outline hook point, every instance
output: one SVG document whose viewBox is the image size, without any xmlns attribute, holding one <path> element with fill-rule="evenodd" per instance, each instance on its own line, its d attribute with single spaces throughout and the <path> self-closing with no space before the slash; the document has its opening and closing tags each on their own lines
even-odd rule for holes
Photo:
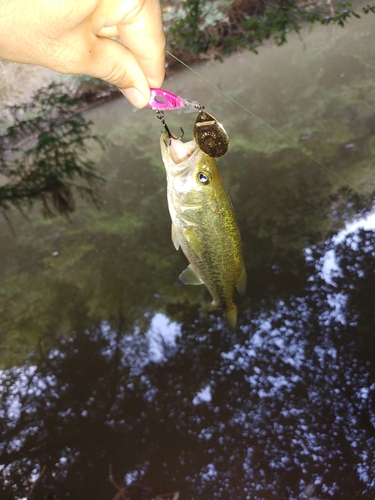
<svg viewBox="0 0 375 500">
<path fill-rule="evenodd" d="M 180 125 L 181 135 L 182 136 L 177 137 L 176 135 L 172 134 L 168 126 L 165 121 L 165 117 L 163 112 L 161 111 L 156 111 L 156 115 L 157 117 L 161 122 L 163 126 L 165 131 L 168 135 L 169 139 L 174 139 L 181 140 L 184 135 L 184 131 Z"/>
</svg>

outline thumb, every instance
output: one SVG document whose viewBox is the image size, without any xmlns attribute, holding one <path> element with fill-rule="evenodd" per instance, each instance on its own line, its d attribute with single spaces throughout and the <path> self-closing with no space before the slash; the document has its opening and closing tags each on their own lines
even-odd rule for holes
<svg viewBox="0 0 375 500">
<path fill-rule="evenodd" d="M 119 42 L 109 39 L 101 37 L 97 37 L 97 41 L 90 51 L 90 56 L 85 60 L 83 71 L 84 73 L 101 79 L 118 87 L 120 90 L 133 106 L 140 108 L 144 107 L 148 102 L 150 98 L 150 87 L 147 79 L 134 56 L 132 52 Z"/>
</svg>

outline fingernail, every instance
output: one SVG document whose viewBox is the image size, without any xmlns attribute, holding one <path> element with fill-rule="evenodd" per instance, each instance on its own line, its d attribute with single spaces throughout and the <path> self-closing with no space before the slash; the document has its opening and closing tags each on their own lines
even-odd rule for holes
<svg viewBox="0 0 375 500">
<path fill-rule="evenodd" d="M 120 89 L 123 94 L 130 103 L 134 106 L 138 108 L 141 108 L 145 106 L 148 102 L 144 96 L 135 88 L 128 88 L 126 89 Z"/>
</svg>

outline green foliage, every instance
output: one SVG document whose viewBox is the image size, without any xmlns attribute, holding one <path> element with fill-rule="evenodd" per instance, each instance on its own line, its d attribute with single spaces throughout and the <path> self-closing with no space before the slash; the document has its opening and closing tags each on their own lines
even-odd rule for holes
<svg viewBox="0 0 375 500">
<path fill-rule="evenodd" d="M 303 3 L 295 0 L 271 2 L 252 1 L 218 2 L 202 2 L 202 0 L 186 0 L 174 10 L 174 17 L 169 12 L 164 17 L 171 50 L 180 54 L 188 52 L 194 54 L 208 53 L 217 57 L 219 52 L 228 53 L 240 47 L 256 51 L 263 41 L 271 39 L 278 45 L 286 44 L 288 34 L 294 32 L 299 34 L 303 26 L 317 23 L 324 25 L 333 24 L 343 27 L 351 18 L 360 18 L 359 12 L 349 3 L 345 1 L 337 4 L 334 9 L 330 3 L 318 0 L 311 3 Z M 366 14 L 375 12 L 375 5 L 369 5 L 361 8 L 360 12 Z M 210 10 L 215 14 L 210 17 L 210 23 L 207 22 L 207 14 Z"/>
<path fill-rule="evenodd" d="M 183 10 L 185 15 L 179 19 L 170 26 L 169 33 L 173 36 L 172 46 L 182 44 L 192 52 L 192 53 L 197 54 L 207 49 L 204 39 L 203 33 L 200 29 L 200 23 L 202 11 L 200 0 L 185 0 L 182 5 Z"/>
<path fill-rule="evenodd" d="M 95 172 L 94 164 L 88 157 L 88 153 L 95 145 L 100 143 L 100 139 L 90 132 L 90 123 L 79 114 L 79 99 L 70 96 L 66 88 L 60 84 L 52 83 L 46 88 L 39 90 L 30 102 L 9 106 L 6 113 L 7 118 L 0 132 L 0 172 L 4 180 L 0 186 L 0 208 L 4 211 L 13 206 L 19 209 L 30 208 L 38 200 L 42 201 L 44 214 L 50 216 L 57 213 L 66 214 L 74 210 L 75 204 L 73 190 L 75 189 L 96 202 L 95 185 L 103 179 Z"/>
</svg>

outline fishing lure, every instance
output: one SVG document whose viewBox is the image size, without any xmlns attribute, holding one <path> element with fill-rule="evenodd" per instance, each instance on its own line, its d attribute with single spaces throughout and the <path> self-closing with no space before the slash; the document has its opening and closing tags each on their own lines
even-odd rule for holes
<svg viewBox="0 0 375 500">
<path fill-rule="evenodd" d="M 198 111 L 198 115 L 194 125 L 193 134 L 195 142 L 201 151 L 210 156 L 215 158 L 223 156 L 227 152 L 229 145 L 229 137 L 222 124 L 214 117 L 205 110 L 204 106 L 197 101 L 183 98 L 163 89 L 151 88 L 151 97 L 147 106 L 150 109 L 156 111 L 158 119 L 161 120 L 165 129 L 171 138 L 174 137 L 170 132 L 165 122 L 164 115 L 164 111 L 179 109 L 183 108 Z"/>
</svg>

